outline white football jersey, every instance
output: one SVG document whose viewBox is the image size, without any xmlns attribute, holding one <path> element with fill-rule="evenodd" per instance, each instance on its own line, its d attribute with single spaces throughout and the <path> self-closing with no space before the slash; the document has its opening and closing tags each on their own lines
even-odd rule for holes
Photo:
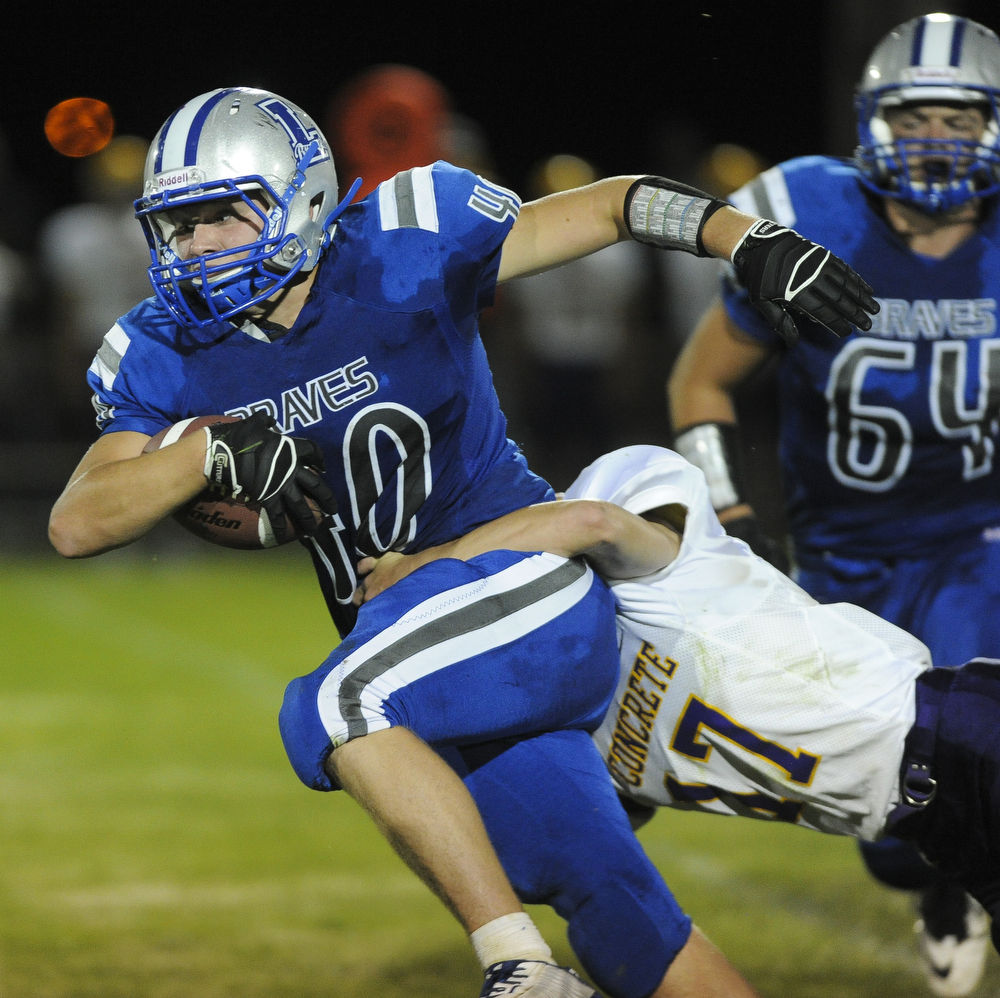
<svg viewBox="0 0 1000 998">
<path fill-rule="evenodd" d="M 822 831 L 876 839 L 896 798 L 903 742 L 914 719 L 914 677 L 931 666 L 929 650 L 911 635 L 858 607 L 847 604 L 821 605 L 740 541 L 726 536 L 711 506 L 703 473 L 670 449 L 638 445 L 609 453 L 584 470 L 565 495 L 608 500 L 636 514 L 677 503 L 687 511 L 677 560 L 658 573 L 638 580 L 610 581 L 617 603 L 622 672 L 614 701 L 595 738 L 619 790 L 639 803 L 783 820 Z"/>
</svg>

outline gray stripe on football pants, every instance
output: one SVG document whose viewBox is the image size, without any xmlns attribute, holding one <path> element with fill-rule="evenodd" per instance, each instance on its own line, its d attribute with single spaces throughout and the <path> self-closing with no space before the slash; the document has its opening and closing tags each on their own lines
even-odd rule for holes
<svg viewBox="0 0 1000 998">
<path fill-rule="evenodd" d="M 360 701 L 362 690 L 375 680 L 421 653 L 456 638 L 501 622 L 522 610 L 569 588 L 590 572 L 584 562 L 571 560 L 562 562 L 557 568 L 512 589 L 497 593 L 441 616 L 437 616 L 396 640 L 350 672 L 341 683 L 339 698 L 341 716 L 348 722 L 349 737 L 357 737 L 367 732 L 367 723 L 362 715 Z M 503 634 L 493 644 L 502 644 L 510 640 L 510 634 Z M 467 655 L 455 657 L 454 662 L 462 661 Z"/>
</svg>

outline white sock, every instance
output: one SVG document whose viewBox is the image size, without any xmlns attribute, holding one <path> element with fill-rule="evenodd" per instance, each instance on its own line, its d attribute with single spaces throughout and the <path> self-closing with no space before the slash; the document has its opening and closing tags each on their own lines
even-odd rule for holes
<svg viewBox="0 0 1000 998">
<path fill-rule="evenodd" d="M 535 960 L 552 963 L 552 953 L 528 914 L 524 912 L 517 912 L 499 917 L 485 924 L 470 934 L 470 939 L 483 971 L 495 963 L 510 960 Z"/>
</svg>

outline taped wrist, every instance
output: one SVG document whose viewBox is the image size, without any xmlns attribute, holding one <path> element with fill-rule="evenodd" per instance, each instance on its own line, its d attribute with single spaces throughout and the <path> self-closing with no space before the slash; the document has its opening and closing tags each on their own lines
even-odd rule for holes
<svg viewBox="0 0 1000 998">
<path fill-rule="evenodd" d="M 739 451 L 739 430 L 735 424 L 707 422 L 688 427 L 675 436 L 674 449 L 683 457 L 702 471 L 706 479 L 713 508 L 717 511 L 745 503 L 744 478 Z"/>
<path fill-rule="evenodd" d="M 716 211 L 725 206 L 726 202 L 698 189 L 661 177 L 647 176 L 635 181 L 630 187 L 625 197 L 624 216 L 627 228 L 635 240 L 668 249 L 678 249 L 700 256 L 708 256 L 702 241 L 702 231 L 706 222 Z"/>
<path fill-rule="evenodd" d="M 529 915 L 523 911 L 498 917 L 470 933 L 470 940 L 484 972 L 494 964 L 510 960 L 533 960 L 548 962 L 552 961 L 552 954 Z"/>
</svg>

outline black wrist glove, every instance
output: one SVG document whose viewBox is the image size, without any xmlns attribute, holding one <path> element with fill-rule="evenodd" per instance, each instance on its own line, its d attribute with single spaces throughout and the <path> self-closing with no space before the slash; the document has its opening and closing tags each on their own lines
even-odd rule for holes
<svg viewBox="0 0 1000 998">
<path fill-rule="evenodd" d="M 324 517 L 336 514 L 337 505 L 333 494 L 319 474 L 323 469 L 322 452 L 313 441 L 280 433 L 273 418 L 264 412 L 257 412 L 248 418 L 206 427 L 208 442 L 205 465 L 210 491 L 239 500 L 257 502 L 267 514 L 279 544 L 289 539 L 289 520 L 297 533 L 310 534 L 321 525 L 307 499 L 312 498 Z"/>
<path fill-rule="evenodd" d="M 847 336 L 855 326 L 864 331 L 871 328 L 870 314 L 878 313 L 879 308 L 866 281 L 843 261 L 823 247 L 776 223 L 761 219 L 754 223 L 733 252 L 733 264 L 739 279 L 749 292 L 750 300 L 789 346 L 797 341 L 798 333 L 792 313 L 796 311 L 821 324 L 838 336 Z"/>
<path fill-rule="evenodd" d="M 723 526 L 729 535 L 745 542 L 755 554 L 767 561 L 787 575 L 791 566 L 787 551 L 783 545 L 763 532 L 756 517 L 752 515 L 747 515 L 727 521 Z"/>
</svg>

